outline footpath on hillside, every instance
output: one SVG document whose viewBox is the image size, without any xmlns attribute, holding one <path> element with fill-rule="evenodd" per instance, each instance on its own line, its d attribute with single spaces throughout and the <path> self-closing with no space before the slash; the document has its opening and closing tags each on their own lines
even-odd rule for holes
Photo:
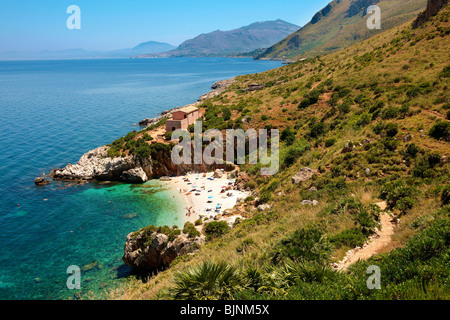
<svg viewBox="0 0 450 320">
<path fill-rule="evenodd" d="M 375 203 L 381 208 L 382 212 L 380 216 L 380 222 L 381 228 L 376 230 L 376 233 L 370 237 L 369 241 L 362 247 L 358 247 L 351 250 L 347 252 L 343 260 L 334 265 L 334 268 L 341 270 L 345 270 L 351 265 L 359 260 L 366 260 L 372 256 L 380 252 L 380 250 L 388 245 L 392 241 L 391 237 L 394 232 L 395 223 L 392 221 L 392 217 L 385 211 L 387 206 L 386 202 Z"/>
</svg>

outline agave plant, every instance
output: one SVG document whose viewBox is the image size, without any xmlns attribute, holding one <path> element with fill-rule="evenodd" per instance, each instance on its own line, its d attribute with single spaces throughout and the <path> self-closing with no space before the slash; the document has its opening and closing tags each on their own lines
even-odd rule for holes
<svg viewBox="0 0 450 320">
<path fill-rule="evenodd" d="M 227 300 L 232 299 L 237 292 L 247 287 L 247 281 L 239 274 L 235 268 L 224 262 L 217 263 L 211 262 L 206 262 L 196 267 L 183 271 L 178 272 L 174 277 L 173 281 L 175 285 L 171 291 L 173 298 L 181 300 Z"/>
</svg>

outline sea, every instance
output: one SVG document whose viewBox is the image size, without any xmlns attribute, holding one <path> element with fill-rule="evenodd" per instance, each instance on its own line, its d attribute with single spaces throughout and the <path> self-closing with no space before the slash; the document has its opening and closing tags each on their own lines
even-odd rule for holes
<svg viewBox="0 0 450 320">
<path fill-rule="evenodd" d="M 121 261 L 127 234 L 149 225 L 183 226 L 185 220 L 181 200 L 176 192 L 161 182 L 154 180 L 142 185 L 132 185 L 117 183 L 102 185 L 94 182 L 81 185 L 64 182 L 54 182 L 41 188 L 34 185 L 34 178 L 70 163 L 76 163 L 81 156 L 88 151 L 109 143 L 133 130 L 140 130 L 136 123 L 143 119 L 157 116 L 163 111 L 195 102 L 201 95 L 209 91 L 213 82 L 240 75 L 265 71 L 282 66 L 280 61 L 254 61 L 248 58 L 172 58 L 168 59 L 133 59 L 34 61 L 0 61 L 0 300 L 23 299 L 49 300 L 90 298 L 95 299 L 108 298 L 108 293 L 130 280 L 130 269 Z M 68 280 L 74 267 L 80 270 L 80 290 L 67 285 Z"/>
</svg>

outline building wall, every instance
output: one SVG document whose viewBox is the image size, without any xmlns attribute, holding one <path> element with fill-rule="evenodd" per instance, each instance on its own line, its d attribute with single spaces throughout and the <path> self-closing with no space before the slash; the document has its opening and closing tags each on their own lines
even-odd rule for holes
<svg viewBox="0 0 450 320">
<path fill-rule="evenodd" d="M 188 122 L 187 119 L 182 119 L 184 120 L 167 120 L 166 123 L 166 132 L 171 132 L 175 130 L 187 130 L 188 126 Z"/>
</svg>

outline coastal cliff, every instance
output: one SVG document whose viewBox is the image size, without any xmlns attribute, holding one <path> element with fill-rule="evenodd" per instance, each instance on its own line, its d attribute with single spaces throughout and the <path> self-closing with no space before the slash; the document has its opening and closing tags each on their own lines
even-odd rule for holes
<svg viewBox="0 0 450 320">
<path fill-rule="evenodd" d="M 91 180 L 104 181 L 117 181 L 129 183 L 143 183 L 151 179 L 159 178 L 165 176 L 176 176 L 183 175 L 189 172 L 201 172 L 214 170 L 220 168 L 229 171 L 235 168 L 229 164 L 218 165 L 196 164 L 183 164 L 177 165 L 172 162 L 171 157 L 171 148 L 166 147 L 155 149 L 148 158 L 143 158 L 133 154 L 123 157 L 108 158 L 109 146 L 103 146 L 88 152 L 81 157 L 77 164 L 67 164 L 67 166 L 61 169 L 55 169 L 51 171 L 51 177 L 55 180 L 61 180 L 65 181 L 76 180 L 82 180 L 87 181 Z"/>
</svg>

